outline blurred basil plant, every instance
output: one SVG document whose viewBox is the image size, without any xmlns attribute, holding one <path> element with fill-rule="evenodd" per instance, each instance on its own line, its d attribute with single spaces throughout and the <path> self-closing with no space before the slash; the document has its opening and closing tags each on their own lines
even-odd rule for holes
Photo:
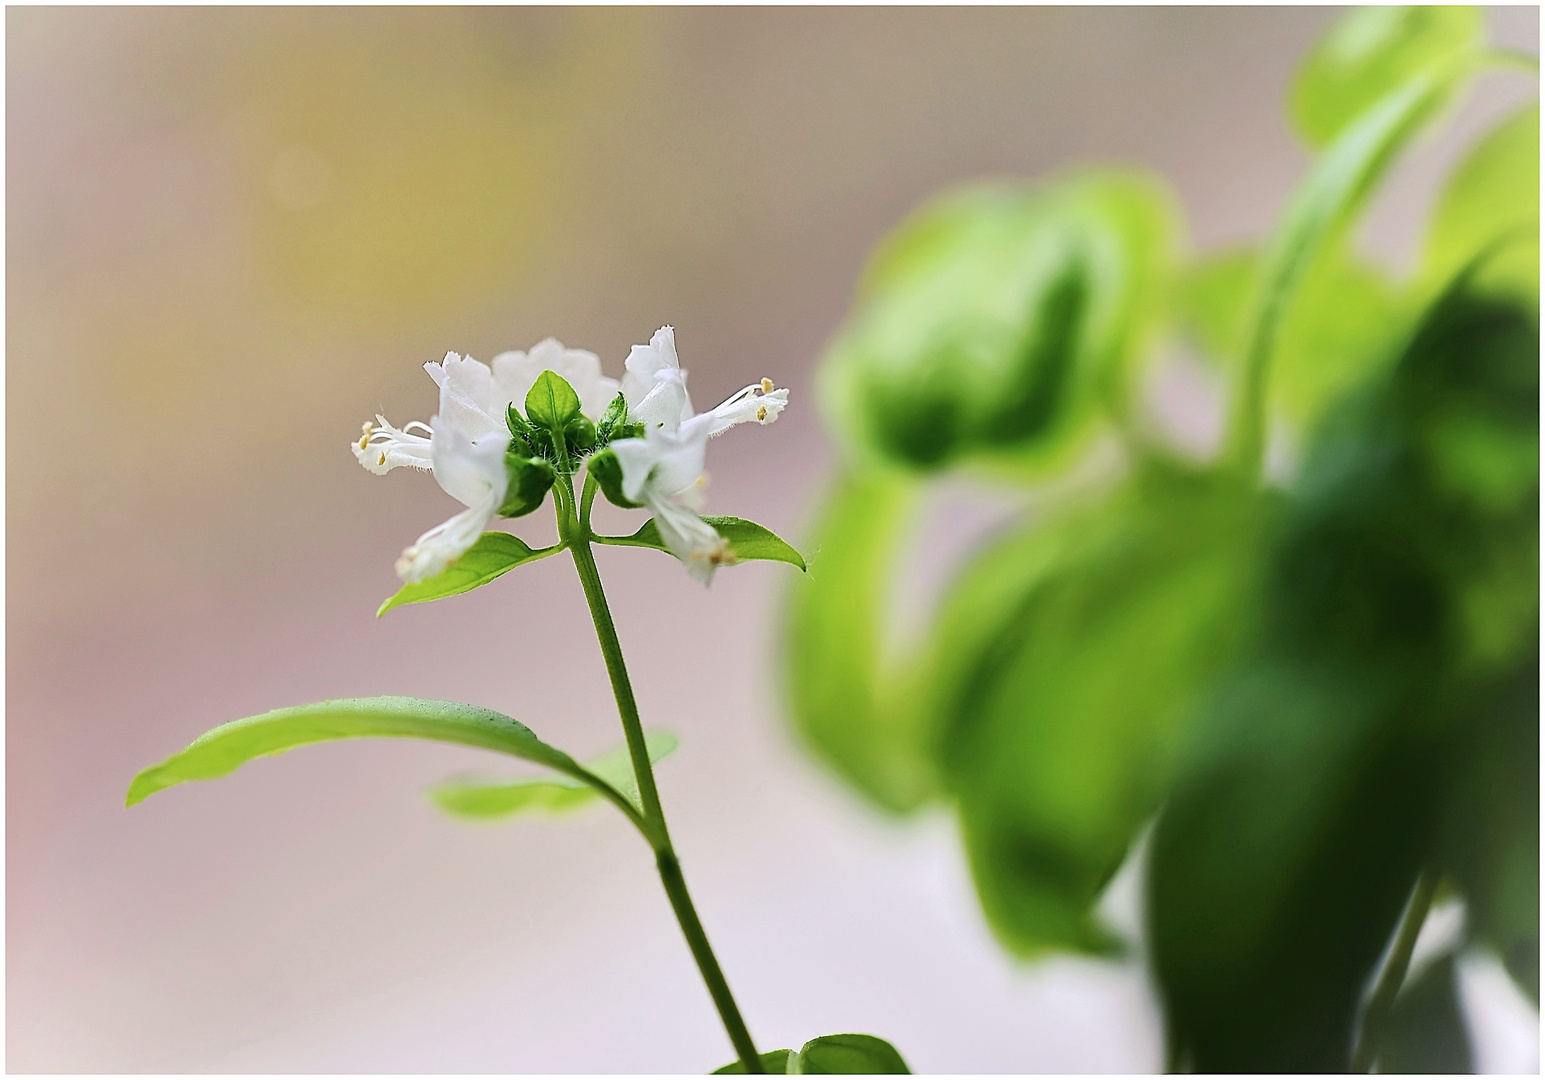
<svg viewBox="0 0 1545 1080">
<path fill-rule="evenodd" d="M 1137 169 L 1076 173 L 1045 183 L 980 185 L 946 193 L 920 208 L 877 248 L 821 368 L 821 402 L 843 460 L 813 527 L 810 568 L 786 607 L 784 670 L 792 720 L 815 753 L 878 807 L 902 815 L 936 802 L 953 808 L 985 917 L 1005 948 L 1027 958 L 1058 950 L 1107 955 L 1126 946 L 1095 913 L 1103 891 L 1152 825 L 1144 869 L 1146 948 L 1166 1015 L 1170 1068 L 1203 1071 L 1463 1070 L 1471 1065 L 1450 953 L 1414 971 L 1410 948 L 1434 898 L 1463 898 L 1467 944 L 1492 950 L 1538 1003 L 1539 759 L 1539 105 L 1504 118 L 1455 167 L 1430 215 L 1416 268 L 1399 278 L 1360 257 L 1348 235 L 1393 162 L 1489 67 L 1529 70 L 1534 61 L 1487 48 L 1481 13 L 1469 8 L 1364 8 L 1339 20 L 1305 60 L 1290 91 L 1290 118 L 1315 157 L 1271 236 L 1257 246 L 1191 255 L 1165 184 Z M 965 556 L 921 632 L 893 641 L 899 557 L 922 527 L 916 507 L 932 485 L 963 475 L 1023 494 L 1024 512 Z M 1153 424 L 1144 389 L 1178 348 L 1203 361 L 1229 393 L 1220 449 L 1184 453 Z"/>
</svg>

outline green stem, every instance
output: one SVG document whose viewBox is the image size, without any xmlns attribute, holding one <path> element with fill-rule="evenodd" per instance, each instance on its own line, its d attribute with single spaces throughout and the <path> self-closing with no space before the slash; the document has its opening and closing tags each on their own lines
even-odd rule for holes
<svg viewBox="0 0 1545 1080">
<path fill-rule="evenodd" d="M 1437 875 L 1425 868 L 1420 874 L 1389 955 L 1364 1014 L 1362 1029 L 1352 1060 L 1352 1071 L 1366 1074 L 1372 1067 L 1388 1020 L 1407 973 L 1416 942 L 1433 900 L 1438 882 Z"/>
<path fill-rule="evenodd" d="M 743 1068 L 748 1073 L 761 1073 L 765 1071 L 694 907 L 669 836 L 635 700 L 619 642 L 593 556 L 588 512 L 594 496 L 593 486 L 587 478 L 583 513 L 578 512 L 571 480 L 555 485 L 560 531 L 572 554 L 592 616 L 614 693 L 636 779 L 648 837 L 655 850 L 658 870 L 671 906 Z"/>
</svg>

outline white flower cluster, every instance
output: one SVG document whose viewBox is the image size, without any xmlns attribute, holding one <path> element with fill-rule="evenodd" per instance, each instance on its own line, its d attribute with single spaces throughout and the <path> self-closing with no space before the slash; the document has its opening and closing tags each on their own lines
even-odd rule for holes
<svg viewBox="0 0 1545 1080">
<path fill-rule="evenodd" d="M 675 348 L 673 328 L 666 326 L 655 333 L 649 344 L 632 346 L 622 384 L 603 375 L 599 358 L 591 352 L 569 349 L 550 337 L 526 352 L 504 352 L 487 364 L 453 353 L 425 367 L 440 389 L 439 412 L 427 423 L 415 421 L 397 428 L 378 415 L 353 445 L 355 456 L 367 470 L 381 475 L 400 465 L 432 470 L 441 487 L 467 508 L 423 535 L 398 559 L 397 572 L 406 583 L 417 583 L 440 573 L 471 546 L 494 519 L 505 498 L 509 478 L 504 456 L 511 438 L 505 415 L 511 404 L 523 415 L 526 395 L 541 374 L 549 369 L 565 379 L 578 394 L 584 414 L 595 423 L 621 389 L 629 422 L 644 426 L 643 437 L 618 439 L 609 444 L 621 467 L 623 495 L 651 510 L 662 539 L 694 578 L 708 583 L 716 567 L 732 560 L 723 538 L 696 514 L 708 439 L 741 422 L 772 423 L 787 404 L 788 390 L 774 388 L 769 380 L 746 387 L 709 412 L 694 414 Z"/>
</svg>

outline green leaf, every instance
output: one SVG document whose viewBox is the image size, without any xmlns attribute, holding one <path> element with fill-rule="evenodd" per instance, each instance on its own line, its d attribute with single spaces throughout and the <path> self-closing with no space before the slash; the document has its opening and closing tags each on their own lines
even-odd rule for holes
<svg viewBox="0 0 1545 1080">
<path fill-rule="evenodd" d="M 805 571 L 806 565 L 798 551 L 764 527 L 737 517 L 706 516 L 702 519 L 711 526 L 727 541 L 737 561 L 769 560 L 786 562 Z M 651 517 L 636 533 L 621 537 L 594 537 L 598 542 L 609 545 L 647 547 L 670 553 Z"/>
<path fill-rule="evenodd" d="M 1425 966 L 1401 991 L 1380 1041 L 1377 1064 L 1381 1074 L 1466 1074 L 1475 1072 L 1469 1035 L 1461 1006 L 1454 954 L 1448 953 Z"/>
<path fill-rule="evenodd" d="M 846 324 L 822 360 L 821 398 L 835 427 L 861 461 L 876 456 L 916 468 L 935 469 L 960 458 L 986 456 L 1023 467 L 1060 465 L 1084 449 L 1099 431 L 1106 408 L 1119 407 L 1130 388 L 1132 361 L 1150 329 L 1174 256 L 1177 217 L 1168 190 L 1151 177 L 1135 174 L 1090 174 L 1039 189 L 1019 186 L 981 187 L 950 193 L 922 207 L 876 250 Z"/>
<path fill-rule="evenodd" d="M 506 533 L 491 531 L 483 533 L 472 547 L 438 575 L 420 583 L 406 585 L 382 604 L 377 613 L 378 617 L 395 607 L 407 604 L 420 603 L 466 592 L 489 582 L 517 566 L 549 556 L 563 549 L 562 544 L 534 550 L 518 538 Z"/>
<path fill-rule="evenodd" d="M 607 449 L 588 457 L 586 465 L 588 475 L 594 478 L 606 498 L 615 505 L 628 509 L 639 508 L 642 504 L 631 501 L 623 494 L 621 465 L 613 451 Z"/>
<path fill-rule="evenodd" d="M 246 762 L 319 742 L 366 737 L 414 738 L 453 743 L 500 752 L 544 766 L 595 787 L 637 823 L 640 817 L 626 798 L 561 751 L 542 742 L 526 726 L 497 712 L 469 705 L 404 697 L 378 697 L 329 701 L 313 705 L 281 709 L 229 723 L 206 732 L 184 750 L 136 776 L 129 787 L 125 805 L 135 805 L 156 792 L 186 781 L 212 779 L 228 775 Z"/>
<path fill-rule="evenodd" d="M 1413 677 L 1421 669 L 1396 663 L 1341 665 L 1271 653 L 1251 660 L 1217 686 L 1199 721 L 1193 756 L 1160 816 L 1150 851 L 1148 899 L 1154 965 L 1165 1000 L 1174 1057 L 1196 1072 L 1346 1072 L 1360 998 L 1400 917 L 1423 856 L 1432 817 L 1432 795 L 1441 783 L 1441 754 L 1435 741 L 1416 739 L 1432 690 Z"/>
<path fill-rule="evenodd" d="M 467 778 L 448 781 L 431 789 L 430 795 L 442 809 L 455 816 L 476 819 L 491 819 L 529 811 L 560 812 L 586 805 L 598 797 L 599 792 L 594 783 L 561 775 L 511 780 Z M 626 746 L 622 746 L 586 764 L 586 770 L 591 776 L 607 783 L 642 813 L 630 756 Z M 655 764 L 676 749 L 679 741 L 672 733 L 652 730 L 645 737 L 651 764 Z"/>
<path fill-rule="evenodd" d="M 569 383 L 555 372 L 549 370 L 541 373 L 526 396 L 525 405 L 526 416 L 531 423 L 550 432 L 561 432 L 566 424 L 581 411 L 581 403 L 577 394 Z"/>
<path fill-rule="evenodd" d="M 875 1036 L 859 1034 L 841 1034 L 820 1037 L 806 1043 L 792 1063 L 790 1074 L 904 1074 L 910 1072 L 901 1056 L 891 1044 Z"/>
<path fill-rule="evenodd" d="M 1453 172 L 1440 196 L 1431 221 L 1423 255 L 1423 278 L 1442 286 L 1485 249 L 1509 236 L 1533 237 L 1535 245 L 1522 244 L 1508 253 L 1507 284 L 1515 298 L 1537 306 L 1539 298 L 1539 260 L 1537 246 L 1539 231 L 1539 106 L 1537 101 L 1518 111 L 1488 134 Z"/>
<path fill-rule="evenodd" d="M 1152 463 L 1113 501 L 1050 524 L 1012 534 L 974 565 L 954 590 L 936 627 L 937 706 L 948 785 L 957 802 L 965 846 L 984 912 L 1002 944 L 1019 955 L 1034 956 L 1054 947 L 1103 953 L 1117 946 L 1092 911 L 1139 833 L 1164 799 L 1194 705 L 1248 633 L 1257 540 L 1265 507 L 1257 493 L 1214 477 Z"/>
<path fill-rule="evenodd" d="M 1340 18 L 1310 53 L 1296 77 L 1291 94 L 1293 120 L 1312 147 L 1329 144 L 1370 107 L 1417 76 L 1431 74 L 1446 98 L 1475 68 L 1484 48 L 1484 17 L 1476 7 L 1356 7 Z"/>
<path fill-rule="evenodd" d="M 556 473 L 550 463 L 544 460 L 527 457 L 513 448 L 505 454 L 508 479 L 505 499 L 499 510 L 500 515 L 506 517 L 522 516 L 540 507 L 556 478 Z"/>
<path fill-rule="evenodd" d="M 783 1075 L 788 1074 L 790 1058 L 794 1052 L 786 1048 L 762 1053 L 759 1057 L 765 1072 L 774 1075 Z M 713 1071 L 712 1075 L 727 1074 L 745 1074 L 746 1070 L 742 1062 L 738 1060 Z"/>
<path fill-rule="evenodd" d="M 828 765 L 884 809 L 901 814 L 917 808 L 936 788 L 933 762 L 918 725 L 924 715 L 886 661 L 885 650 L 895 557 L 918 492 L 917 482 L 901 473 L 862 471 L 840 475 L 825 500 L 808 545 L 814 553 L 810 572 L 793 583 L 784 618 L 782 663 L 789 710 L 798 732 Z"/>
</svg>

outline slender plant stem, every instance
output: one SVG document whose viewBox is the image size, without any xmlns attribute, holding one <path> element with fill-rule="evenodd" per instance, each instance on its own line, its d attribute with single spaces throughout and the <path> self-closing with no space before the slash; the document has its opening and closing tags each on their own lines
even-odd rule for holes
<svg viewBox="0 0 1545 1080">
<path fill-rule="evenodd" d="M 1371 1069 L 1390 1015 L 1407 973 L 1415 944 L 1432 903 L 1438 883 L 1437 875 L 1425 868 L 1420 874 L 1396 935 L 1395 940 L 1365 1012 L 1361 1031 L 1352 1061 L 1352 1072 L 1366 1073 Z"/>
<path fill-rule="evenodd" d="M 564 480 L 553 487 L 559 502 L 559 528 L 571 551 L 591 613 L 616 700 L 640 796 L 646 834 L 654 848 L 658 870 L 669 901 L 737 1055 L 746 1073 L 761 1073 L 765 1071 L 692 902 L 668 832 L 629 676 L 592 552 L 588 511 L 595 492 L 587 480 L 583 513 L 578 511 L 571 482 Z"/>
</svg>

